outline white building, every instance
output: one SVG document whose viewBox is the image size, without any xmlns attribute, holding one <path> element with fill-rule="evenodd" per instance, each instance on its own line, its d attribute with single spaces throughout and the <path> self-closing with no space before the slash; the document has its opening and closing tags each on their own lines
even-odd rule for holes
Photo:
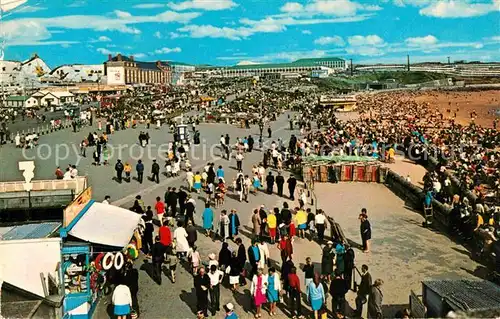
<svg viewBox="0 0 500 319">
<path fill-rule="evenodd" d="M 259 76 L 267 74 L 279 74 L 284 76 L 292 74 L 297 74 L 310 76 L 314 72 L 321 71 L 329 75 L 331 74 L 344 72 L 348 69 L 345 60 L 338 58 L 312 58 L 310 59 L 302 59 L 289 63 L 265 64 L 256 64 L 238 65 L 226 68 L 222 70 L 222 75 L 226 77 L 251 76 Z"/>
<path fill-rule="evenodd" d="M 0 87 L 3 87 L 6 91 L 19 90 L 23 88 L 29 88 L 33 87 L 36 88 L 40 86 L 40 80 L 44 75 L 49 74 L 51 70 L 45 62 L 38 55 L 34 54 L 33 57 L 25 61 L 0 61 Z"/>
<path fill-rule="evenodd" d="M 41 81 L 48 83 L 70 83 L 93 82 L 101 82 L 104 75 L 104 64 L 92 65 L 72 64 L 70 65 L 63 65 L 56 68 L 51 71 L 48 75 L 43 77 Z"/>
<path fill-rule="evenodd" d="M 56 91 L 52 92 L 46 92 L 46 93 L 40 100 L 40 106 L 48 107 L 53 106 L 58 106 L 67 103 L 74 103 L 75 101 L 75 97 L 71 92 L 63 91 Z"/>
</svg>

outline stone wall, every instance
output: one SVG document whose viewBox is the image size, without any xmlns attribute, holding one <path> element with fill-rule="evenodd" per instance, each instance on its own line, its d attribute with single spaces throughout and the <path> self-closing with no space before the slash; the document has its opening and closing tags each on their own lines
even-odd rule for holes
<svg viewBox="0 0 500 319">
<path fill-rule="evenodd" d="M 391 170 L 388 170 L 385 179 L 385 185 L 399 197 L 403 199 L 406 205 L 415 209 L 423 214 L 423 204 L 425 195 L 422 189 L 405 180 L 405 179 Z M 434 221 L 438 223 L 440 226 L 448 228 L 449 220 L 450 209 L 446 206 L 434 199 L 433 203 Z"/>
</svg>

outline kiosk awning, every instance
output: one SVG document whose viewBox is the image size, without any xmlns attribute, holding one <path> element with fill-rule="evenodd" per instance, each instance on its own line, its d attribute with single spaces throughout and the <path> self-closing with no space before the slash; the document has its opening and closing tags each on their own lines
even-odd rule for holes
<svg viewBox="0 0 500 319">
<path fill-rule="evenodd" d="M 82 240 L 97 244 L 106 245 L 116 247 L 124 247 L 129 243 L 134 231 L 137 227 L 141 217 L 140 215 L 126 209 L 117 206 L 94 202 L 92 204 L 69 232 L 69 234 Z"/>
</svg>

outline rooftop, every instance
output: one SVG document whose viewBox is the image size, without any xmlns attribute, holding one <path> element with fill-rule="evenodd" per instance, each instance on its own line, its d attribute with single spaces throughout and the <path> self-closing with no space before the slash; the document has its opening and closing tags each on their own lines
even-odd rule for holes
<svg viewBox="0 0 500 319">
<path fill-rule="evenodd" d="M 288 63 L 276 63 L 262 64 L 258 64 L 238 65 L 229 67 L 226 69 L 233 70 L 248 70 L 258 68 L 275 68 L 298 67 L 307 67 L 320 66 L 319 62 L 332 62 L 345 61 L 339 58 L 333 57 L 328 58 L 319 58 L 301 59 Z"/>
<path fill-rule="evenodd" d="M 29 96 L 10 96 L 6 98 L 6 101 L 21 101 L 23 102 L 29 99 L 31 97 Z"/>
<path fill-rule="evenodd" d="M 7 228 L 5 233 L 0 236 L 1 240 L 11 240 L 34 239 L 45 238 L 50 236 L 60 228 L 61 224 L 60 222 L 45 222 L 47 223 L 29 224 L 19 225 Z"/>
</svg>

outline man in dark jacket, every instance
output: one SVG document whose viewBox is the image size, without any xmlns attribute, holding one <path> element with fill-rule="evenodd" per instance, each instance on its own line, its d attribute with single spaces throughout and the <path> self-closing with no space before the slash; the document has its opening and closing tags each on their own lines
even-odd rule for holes
<svg viewBox="0 0 500 319">
<path fill-rule="evenodd" d="M 250 274 L 251 278 L 255 275 L 257 274 L 258 265 L 260 260 L 262 256 L 260 256 L 260 251 L 258 245 L 258 241 L 254 239 L 252 242 L 252 244 L 248 249 L 248 258 L 250 265 L 252 268 L 252 273 Z"/>
<path fill-rule="evenodd" d="M 237 238 L 236 237 L 235 242 L 238 246 L 238 250 L 237 255 L 238 264 L 244 267 L 245 264 L 247 259 L 245 247 L 243 243 L 242 242 L 241 238 Z M 246 284 L 246 281 L 244 277 L 242 276 L 240 276 L 240 285 L 242 285 L 242 286 Z"/>
<path fill-rule="evenodd" d="M 372 278 L 368 270 L 368 266 L 364 263 L 361 268 L 361 281 L 358 288 L 357 295 L 355 300 L 356 308 L 355 313 L 357 318 L 362 316 L 363 306 L 367 301 L 367 298 L 370 292 L 370 289 L 372 285 Z"/>
<path fill-rule="evenodd" d="M 143 181 L 144 165 L 142 162 L 142 160 L 138 160 L 138 163 L 136 164 L 137 178 L 138 182 L 142 184 Z"/>
<path fill-rule="evenodd" d="M 268 194 L 272 194 L 273 193 L 273 189 L 275 180 L 274 175 L 273 177 L 272 172 L 269 172 L 269 175 L 266 177 L 267 191 Z"/>
<path fill-rule="evenodd" d="M 249 136 L 247 140 L 248 142 L 248 152 L 252 152 L 254 144 L 254 140 L 252 136 Z"/>
<path fill-rule="evenodd" d="M 175 186 L 173 187 L 168 195 L 167 207 L 167 214 L 169 214 L 169 216 L 175 217 L 176 213 L 176 209 L 177 205 L 178 197 Z"/>
<path fill-rule="evenodd" d="M 285 182 L 284 178 L 281 174 L 281 172 L 278 172 L 278 175 L 275 180 L 276 181 L 277 189 L 278 196 L 282 197 L 283 195 L 283 190 L 284 182 Z"/>
<path fill-rule="evenodd" d="M 153 159 L 152 170 L 151 168 L 152 175 L 151 179 L 157 183 L 159 183 L 159 179 L 160 167 L 158 163 L 157 163 L 155 159 Z"/>
<path fill-rule="evenodd" d="M 122 176 L 124 168 L 123 164 L 122 164 L 120 159 L 118 159 L 116 164 L 115 165 L 115 170 L 117 175 L 116 176 L 118 182 L 121 183 L 122 181 Z"/>
<path fill-rule="evenodd" d="M 189 221 L 191 221 L 193 226 L 195 226 L 194 218 L 195 208 L 195 201 L 189 196 L 188 195 L 189 199 L 186 202 L 185 207 L 186 211 L 186 215 L 185 217 L 186 223 Z"/>
<path fill-rule="evenodd" d="M 336 314 L 344 314 L 345 306 L 345 295 L 348 291 L 346 281 L 342 278 L 340 269 L 335 269 L 335 277 L 332 281 L 330 287 L 330 293 L 332 296 L 332 311 Z M 338 318 L 338 315 L 333 316 Z"/>
<path fill-rule="evenodd" d="M 188 243 L 191 248 L 194 246 L 197 240 L 197 231 L 191 220 L 189 220 L 188 219 L 186 228 L 187 238 Z"/>
<path fill-rule="evenodd" d="M 295 200 L 294 195 L 295 190 L 297 182 L 296 178 L 292 175 L 291 175 L 288 180 L 288 182 L 287 180 L 288 186 L 290 197 L 291 200 Z"/>
<path fill-rule="evenodd" d="M 188 194 L 182 189 L 179 189 L 178 193 L 177 194 L 180 210 L 180 214 L 183 218 L 185 213 L 186 207 L 186 202 Z"/>
<path fill-rule="evenodd" d="M 164 261 L 165 255 L 166 250 L 164 245 L 160 242 L 160 237 L 156 235 L 155 240 L 155 244 L 153 245 L 152 252 L 153 274 L 153 280 L 156 281 L 160 286 L 162 281 L 161 275 L 162 269 L 162 265 Z"/>
</svg>

